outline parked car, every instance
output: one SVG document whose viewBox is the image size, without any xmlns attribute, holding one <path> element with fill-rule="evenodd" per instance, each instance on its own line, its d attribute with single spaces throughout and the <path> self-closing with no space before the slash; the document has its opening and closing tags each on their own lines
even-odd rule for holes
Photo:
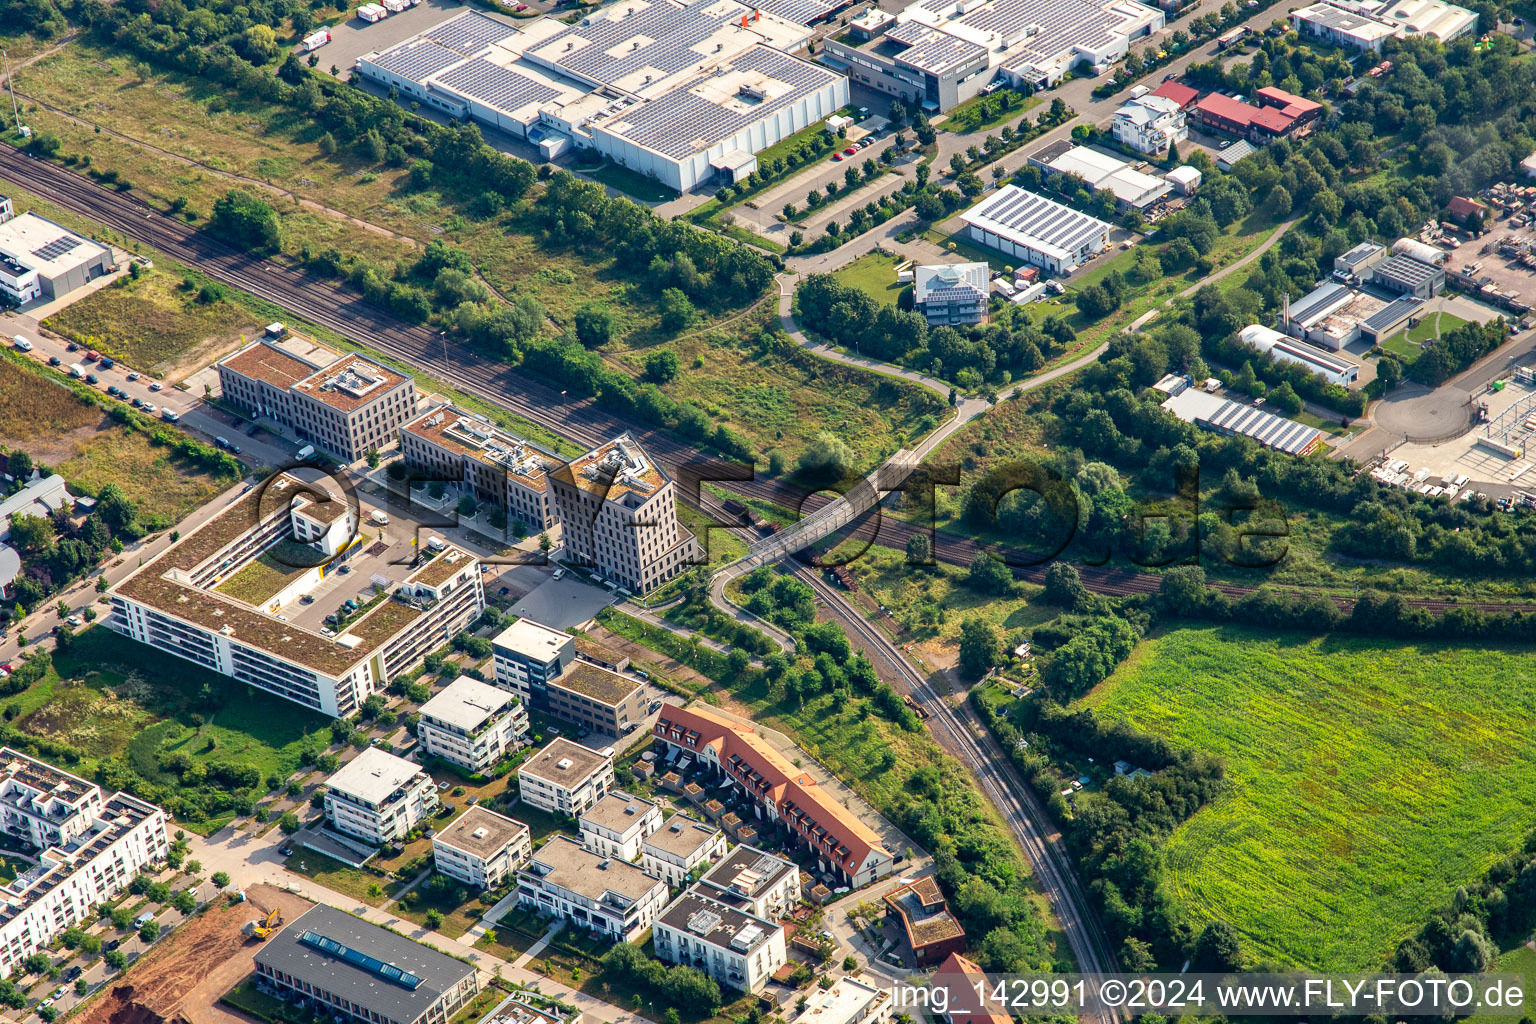
<svg viewBox="0 0 1536 1024">
<path fill-rule="evenodd" d="M 841 151 L 845 157 L 853 156 L 857 154 L 858 150 L 857 146 L 850 146 Z"/>
<path fill-rule="evenodd" d="M 112 369 L 115 365 L 115 360 L 109 357 L 103 357 L 100 362 L 101 368 L 104 369 Z"/>
<path fill-rule="evenodd" d="M 157 392 L 161 390 L 163 385 L 158 381 L 154 381 L 149 384 L 149 389 L 153 392 Z"/>
<path fill-rule="evenodd" d="M 79 345 L 73 342 L 69 342 L 67 345 L 67 352 L 74 352 L 79 350 Z"/>
<path fill-rule="evenodd" d="M 127 375 L 127 380 L 131 382 L 139 380 L 141 378 L 141 374 L 137 371 L 130 371 Z"/>
<path fill-rule="evenodd" d="M 831 156 L 832 161 L 837 162 L 843 161 L 845 158 L 844 154 L 840 151 Z"/>
<path fill-rule="evenodd" d="M 62 361 L 59 356 L 51 356 L 48 361 L 48 365 L 54 367 L 60 366 Z"/>
<path fill-rule="evenodd" d="M 83 362 L 92 362 L 97 360 L 100 358 L 100 354 L 94 350 L 88 350 L 86 354 L 83 358 Z"/>
<path fill-rule="evenodd" d="M 132 397 L 130 404 L 133 408 L 140 408 L 143 404 L 141 399 L 136 396 Z"/>
<path fill-rule="evenodd" d="M 80 966 L 76 965 L 70 967 L 63 972 L 62 979 L 67 982 L 72 981 L 79 977 L 83 972 Z"/>
<path fill-rule="evenodd" d="M 78 628 L 82 623 L 83 621 L 79 615 L 71 614 L 66 620 L 66 622 L 69 626 Z"/>
<path fill-rule="evenodd" d="M 144 412 L 150 413 L 154 413 L 158 407 L 155 404 L 149 401 L 145 400 L 141 407 Z"/>
<path fill-rule="evenodd" d="M 563 567 L 556 569 L 552 575 L 552 579 L 557 580 L 562 579 L 566 571 Z"/>
<path fill-rule="evenodd" d="M 89 384 L 94 385 L 99 384 L 99 378 L 96 374 L 92 373 L 86 375 L 86 379 Z"/>
</svg>

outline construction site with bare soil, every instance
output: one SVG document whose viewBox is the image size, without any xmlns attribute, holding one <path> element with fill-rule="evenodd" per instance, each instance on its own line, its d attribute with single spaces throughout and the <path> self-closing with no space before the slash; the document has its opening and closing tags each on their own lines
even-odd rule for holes
<svg viewBox="0 0 1536 1024">
<path fill-rule="evenodd" d="M 219 998 L 252 972 L 255 954 L 262 941 L 249 933 L 250 921 L 266 919 L 275 908 L 286 922 L 294 920 L 312 906 L 299 896 L 262 884 L 246 890 L 247 901 L 235 904 L 220 902 L 184 925 L 134 964 L 76 1019 L 80 1024 L 249 1024 L 250 1019 L 218 1003 Z"/>
</svg>

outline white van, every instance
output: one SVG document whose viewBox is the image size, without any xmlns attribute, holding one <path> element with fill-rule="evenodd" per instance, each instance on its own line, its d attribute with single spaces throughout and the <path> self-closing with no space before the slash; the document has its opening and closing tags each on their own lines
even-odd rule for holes
<svg viewBox="0 0 1536 1024">
<path fill-rule="evenodd" d="M 375 524 L 381 526 L 387 526 L 389 523 L 389 519 L 386 513 L 378 509 L 373 509 L 370 514 L 370 520 Z"/>
<path fill-rule="evenodd" d="M 30 352 L 34 347 L 32 342 L 24 336 L 18 334 L 13 337 L 14 348 L 24 352 Z"/>
<path fill-rule="evenodd" d="M 78 363 L 69 364 L 68 370 L 71 377 L 78 379 L 85 377 L 85 369 Z"/>
</svg>

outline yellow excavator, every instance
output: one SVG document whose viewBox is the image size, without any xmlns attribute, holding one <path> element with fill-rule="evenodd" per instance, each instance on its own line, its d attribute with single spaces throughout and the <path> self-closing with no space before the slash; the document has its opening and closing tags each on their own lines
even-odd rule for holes
<svg viewBox="0 0 1536 1024">
<path fill-rule="evenodd" d="M 262 920 L 253 920 L 246 923 L 242 930 L 245 935 L 261 940 L 267 939 L 284 922 L 280 908 L 275 908 Z"/>
</svg>

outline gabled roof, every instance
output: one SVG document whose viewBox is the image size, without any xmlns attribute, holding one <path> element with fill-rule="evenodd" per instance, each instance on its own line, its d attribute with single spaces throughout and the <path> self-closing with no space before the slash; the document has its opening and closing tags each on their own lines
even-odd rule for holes
<svg viewBox="0 0 1536 1024">
<path fill-rule="evenodd" d="M 985 980 L 985 974 L 976 963 L 957 953 L 951 953 L 934 972 L 931 982 L 935 988 L 943 987 L 948 989 L 950 1010 L 946 1015 L 953 1024 L 1011 1024 L 1011 1017 L 1000 1009 L 989 1009 L 978 1000 L 977 982 Z M 989 990 L 991 986 L 983 985 L 983 990 Z"/>
<path fill-rule="evenodd" d="M 1176 81 L 1165 81 L 1149 95 L 1168 98 L 1175 101 L 1182 108 L 1186 108 L 1195 102 L 1198 97 L 1198 90 Z"/>
</svg>

